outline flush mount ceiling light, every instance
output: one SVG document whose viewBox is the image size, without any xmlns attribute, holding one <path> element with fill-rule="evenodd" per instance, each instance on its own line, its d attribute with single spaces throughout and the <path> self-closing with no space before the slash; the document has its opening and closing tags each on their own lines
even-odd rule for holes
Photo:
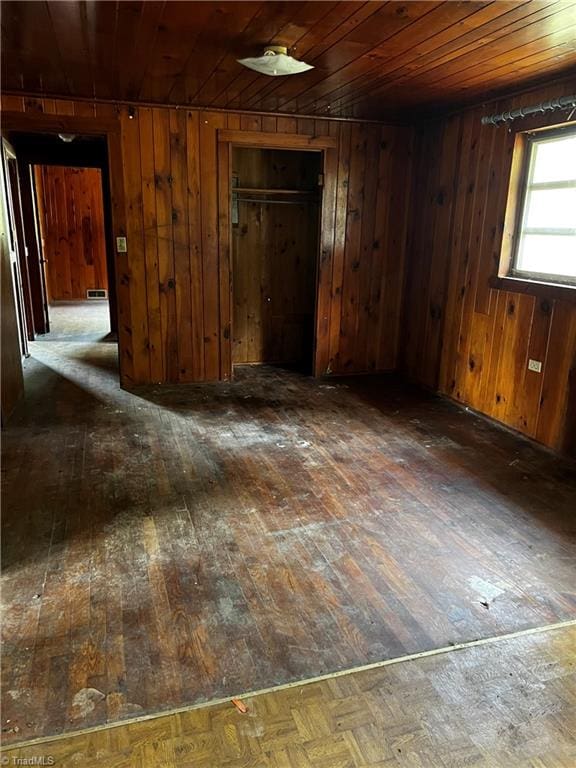
<svg viewBox="0 0 576 768">
<path fill-rule="evenodd" d="M 58 136 L 62 141 L 66 143 L 70 143 L 74 141 L 76 137 L 76 135 L 75 134 L 71 134 L 59 133 Z"/>
<path fill-rule="evenodd" d="M 281 76 L 301 73 L 310 70 L 313 66 L 297 60 L 288 55 L 288 51 L 286 47 L 280 46 L 267 46 L 262 56 L 255 58 L 249 58 L 238 60 L 238 62 L 250 69 L 269 76 Z"/>
</svg>

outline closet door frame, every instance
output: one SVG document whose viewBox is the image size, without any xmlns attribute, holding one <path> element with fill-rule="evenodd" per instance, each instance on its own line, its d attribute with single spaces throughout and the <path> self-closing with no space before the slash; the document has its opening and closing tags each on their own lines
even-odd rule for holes
<svg viewBox="0 0 576 768">
<path fill-rule="evenodd" d="M 233 330 L 232 325 L 233 279 L 232 268 L 232 231 L 231 216 L 232 194 L 232 151 L 234 147 L 320 152 L 322 156 L 321 164 L 323 183 L 321 192 L 319 246 L 317 255 L 313 352 L 313 374 L 317 377 L 326 373 L 329 361 L 329 324 L 331 299 L 338 155 L 338 143 L 336 137 L 219 129 L 218 134 L 218 199 L 220 322 L 220 378 L 227 381 L 233 377 L 232 353 Z"/>
</svg>

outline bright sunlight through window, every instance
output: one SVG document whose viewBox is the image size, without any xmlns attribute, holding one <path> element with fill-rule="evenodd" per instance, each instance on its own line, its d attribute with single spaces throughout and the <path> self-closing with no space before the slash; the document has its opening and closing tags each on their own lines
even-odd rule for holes
<svg viewBox="0 0 576 768">
<path fill-rule="evenodd" d="M 576 284 L 576 130 L 561 129 L 540 138 L 537 133 L 529 139 L 526 181 L 515 262 L 512 274 L 525 278 L 559 283 Z"/>
</svg>

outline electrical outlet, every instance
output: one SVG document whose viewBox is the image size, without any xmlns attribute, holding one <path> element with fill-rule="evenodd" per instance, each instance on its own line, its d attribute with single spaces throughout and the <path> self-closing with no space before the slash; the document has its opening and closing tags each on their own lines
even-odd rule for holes
<svg viewBox="0 0 576 768">
<path fill-rule="evenodd" d="M 528 369 L 535 372 L 540 373 L 542 369 L 542 365 L 541 361 L 534 360 L 529 358 L 528 363 Z"/>
<path fill-rule="evenodd" d="M 118 237 L 116 238 L 117 250 L 119 253 L 123 253 L 127 252 L 127 242 L 126 237 Z"/>
</svg>

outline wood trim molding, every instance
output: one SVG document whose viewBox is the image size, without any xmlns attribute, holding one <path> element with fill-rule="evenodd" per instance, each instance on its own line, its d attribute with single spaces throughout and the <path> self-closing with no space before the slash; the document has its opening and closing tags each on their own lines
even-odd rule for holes
<svg viewBox="0 0 576 768">
<path fill-rule="evenodd" d="M 559 284 L 534 281 L 511 276 L 495 276 L 490 279 L 490 286 L 496 289 L 525 294 L 532 295 L 542 299 L 567 301 L 571 303 L 576 303 L 576 286 L 561 285 Z"/>
<path fill-rule="evenodd" d="M 104 135 L 120 132 L 120 119 L 94 117 L 90 116 L 56 115 L 39 112 L 2 112 L 2 131 L 24 131 L 36 133 L 51 132 L 62 132 L 81 133 L 87 135 Z"/>
<path fill-rule="evenodd" d="M 527 156 L 529 141 L 529 133 L 536 130 L 549 130 L 574 123 L 562 123 L 557 126 L 545 125 L 548 115 L 538 115 L 528 124 L 524 121 L 522 126 L 515 126 L 510 130 L 514 135 L 514 143 L 509 180 L 499 264 L 498 265 L 498 274 L 491 277 L 489 283 L 492 288 L 532 295 L 545 299 L 558 299 L 576 303 L 576 287 L 543 281 L 527 279 L 511 274 L 517 242 L 517 234 L 520 224 L 523 202 L 523 191 L 525 187 L 528 167 Z"/>
<path fill-rule="evenodd" d="M 508 182 L 508 192 L 506 204 L 502 241 L 498 271 L 498 276 L 503 278 L 508 276 L 512 267 L 516 245 L 516 237 L 522 205 L 521 193 L 525 183 L 526 167 L 527 137 L 525 133 L 517 133 L 514 139 L 511 170 Z"/>
<path fill-rule="evenodd" d="M 318 377 L 325 373 L 329 362 L 329 314 L 334 242 L 334 219 L 336 203 L 338 144 L 335 138 L 327 136 L 319 137 L 279 133 L 268 133 L 219 129 L 217 133 L 218 142 L 219 256 L 220 291 L 220 358 L 221 362 L 220 377 L 225 380 L 233 378 L 232 351 L 233 330 L 232 325 L 232 241 L 230 217 L 232 158 L 231 147 L 238 146 L 276 149 L 322 151 L 324 183 L 320 213 L 319 251 L 317 255 L 316 303 L 314 329 L 313 374 Z"/>
<path fill-rule="evenodd" d="M 262 148 L 282 149 L 293 150 L 302 149 L 313 150 L 336 149 L 338 145 L 336 138 L 328 136 L 320 136 L 283 133 L 268 133 L 257 131 L 234 130 L 220 129 L 218 133 L 218 141 L 231 144 L 235 146 L 248 146 Z"/>
<path fill-rule="evenodd" d="M 220 332 L 220 379 L 230 381 L 233 377 L 232 347 L 233 341 L 233 301 L 232 248 L 232 228 L 230 212 L 231 207 L 232 165 L 232 153 L 230 143 L 219 143 L 218 148 L 218 157 L 217 162 L 218 184 L 217 192 L 218 200 L 218 234 L 219 296 Z"/>
<path fill-rule="evenodd" d="M 57 93 L 45 93 L 33 91 L 23 91 L 10 89 L 1 91 L 3 95 L 19 98 L 37 100 L 52 99 L 93 104 L 113 105 L 119 109 L 127 107 L 163 108 L 199 112 L 211 112 L 226 114 L 238 114 L 252 116 L 257 116 L 319 120 L 337 123 L 355 123 L 391 126 L 409 126 L 409 121 L 397 119 L 379 119 L 308 113 L 232 108 L 193 105 L 185 103 L 169 103 L 143 100 L 127 99 L 113 99 L 97 98 Z"/>
<path fill-rule="evenodd" d="M 112 210 L 112 224 L 114 236 L 126 236 L 126 207 L 124 187 L 124 168 L 120 119 L 66 115 L 56 115 L 39 112 L 14 112 L 8 111 L 2 113 L 2 133 L 17 131 L 37 133 L 75 133 L 93 136 L 98 135 L 105 136 L 107 141 L 109 178 Z M 130 387 L 134 381 L 132 347 L 129 253 L 118 253 L 114 247 L 115 276 L 117 295 L 117 318 L 119 353 L 120 382 L 123 387 Z"/>
</svg>

